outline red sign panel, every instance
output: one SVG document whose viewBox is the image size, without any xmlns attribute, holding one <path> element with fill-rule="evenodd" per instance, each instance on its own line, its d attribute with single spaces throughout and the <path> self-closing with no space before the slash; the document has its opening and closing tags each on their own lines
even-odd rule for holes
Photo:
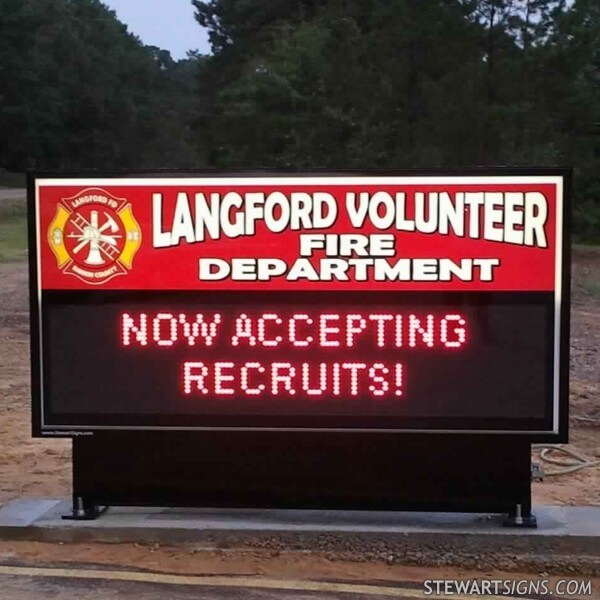
<svg viewBox="0 0 600 600">
<path fill-rule="evenodd" d="M 342 429 L 503 432 L 555 435 L 566 433 L 558 415 L 567 389 L 559 375 L 565 361 L 565 173 L 541 171 L 515 174 L 501 171 L 489 174 L 408 176 L 291 175 L 71 178 L 37 177 L 31 185 L 32 249 L 39 358 L 39 409 L 34 415 L 39 433 L 127 427 Z"/>
<path fill-rule="evenodd" d="M 540 176 L 500 177 L 446 177 L 274 178 L 37 180 L 39 242 L 42 289 L 86 289 L 95 284 L 105 289 L 392 290 L 501 290 L 554 291 L 561 252 L 563 177 Z"/>
</svg>

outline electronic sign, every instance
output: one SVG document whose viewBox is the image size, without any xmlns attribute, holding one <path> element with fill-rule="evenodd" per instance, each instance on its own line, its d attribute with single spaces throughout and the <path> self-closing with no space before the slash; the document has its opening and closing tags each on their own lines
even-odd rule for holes
<svg viewBox="0 0 600 600">
<path fill-rule="evenodd" d="M 504 434 L 559 441 L 566 439 L 569 291 L 566 192 L 568 172 L 559 170 L 495 171 L 438 174 L 350 173 L 181 174 L 32 175 L 29 189 L 32 324 L 33 434 L 41 436 L 84 435 L 103 430 L 308 430 Z"/>
</svg>

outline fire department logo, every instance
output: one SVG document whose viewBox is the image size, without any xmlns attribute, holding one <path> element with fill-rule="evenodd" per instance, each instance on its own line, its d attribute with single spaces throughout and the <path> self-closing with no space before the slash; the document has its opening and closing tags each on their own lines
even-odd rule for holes
<svg viewBox="0 0 600 600">
<path fill-rule="evenodd" d="M 125 275 L 132 267 L 133 259 L 141 244 L 141 229 L 132 212 L 131 204 L 125 199 L 115 197 L 104 190 L 92 188 L 84 190 L 72 197 L 61 200 L 48 230 L 48 242 L 56 257 L 58 266 L 65 274 L 73 275 L 87 283 L 97 285 L 102 284 L 119 275 Z"/>
</svg>

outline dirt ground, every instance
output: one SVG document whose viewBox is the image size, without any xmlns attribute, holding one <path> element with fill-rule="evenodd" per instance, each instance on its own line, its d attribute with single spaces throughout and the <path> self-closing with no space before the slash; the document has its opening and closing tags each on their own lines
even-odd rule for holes
<svg viewBox="0 0 600 600">
<path fill-rule="evenodd" d="M 0 506 L 13 498 L 32 496 L 68 497 L 70 493 L 70 442 L 66 440 L 40 440 L 31 438 L 30 428 L 29 351 L 28 326 L 27 271 L 26 262 L 0 263 L 0 449 Z M 579 249 L 574 252 L 571 351 L 571 448 L 590 458 L 600 459 L 600 252 L 596 249 Z M 583 469 L 577 473 L 545 478 L 543 483 L 533 483 L 534 504 L 561 505 L 600 505 L 600 467 Z"/>
</svg>

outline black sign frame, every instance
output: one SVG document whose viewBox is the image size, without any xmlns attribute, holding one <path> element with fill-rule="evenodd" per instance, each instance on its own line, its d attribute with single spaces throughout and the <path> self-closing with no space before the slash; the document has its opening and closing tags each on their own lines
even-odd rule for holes
<svg viewBox="0 0 600 600">
<path fill-rule="evenodd" d="M 391 171 L 387 170 L 351 171 L 330 170 L 319 172 L 277 171 L 253 172 L 238 171 L 234 172 L 195 171 L 143 171 L 54 173 L 44 172 L 29 172 L 28 177 L 28 209 L 31 330 L 32 423 L 33 435 L 37 437 L 72 437 L 89 435 L 105 430 L 191 430 L 220 429 L 213 427 L 158 426 L 137 425 L 121 427 L 112 425 L 84 427 L 77 424 L 51 425 L 45 426 L 42 422 L 44 394 L 42 380 L 44 350 L 41 337 L 42 314 L 44 301 L 37 287 L 38 275 L 37 225 L 35 221 L 36 209 L 36 180 L 42 178 L 134 177 L 138 178 L 196 176 L 205 178 L 223 176 L 232 177 L 267 176 L 373 176 L 377 175 L 400 176 L 558 176 L 563 178 L 562 252 L 561 279 L 562 288 L 559 316 L 559 346 L 553 350 L 560 355 L 558 370 L 558 414 L 553 416 L 553 429 L 535 430 L 501 429 L 491 430 L 467 429 L 440 422 L 437 427 L 425 429 L 398 429 L 347 427 L 319 427 L 319 431 L 373 432 L 423 434 L 475 434 L 525 437 L 534 441 L 568 442 L 569 351 L 570 271 L 570 235 L 571 205 L 570 194 L 571 170 L 565 168 L 523 169 L 488 168 L 463 170 Z M 229 430 L 270 431 L 311 431 L 310 427 L 264 427 L 224 427 Z"/>
</svg>

